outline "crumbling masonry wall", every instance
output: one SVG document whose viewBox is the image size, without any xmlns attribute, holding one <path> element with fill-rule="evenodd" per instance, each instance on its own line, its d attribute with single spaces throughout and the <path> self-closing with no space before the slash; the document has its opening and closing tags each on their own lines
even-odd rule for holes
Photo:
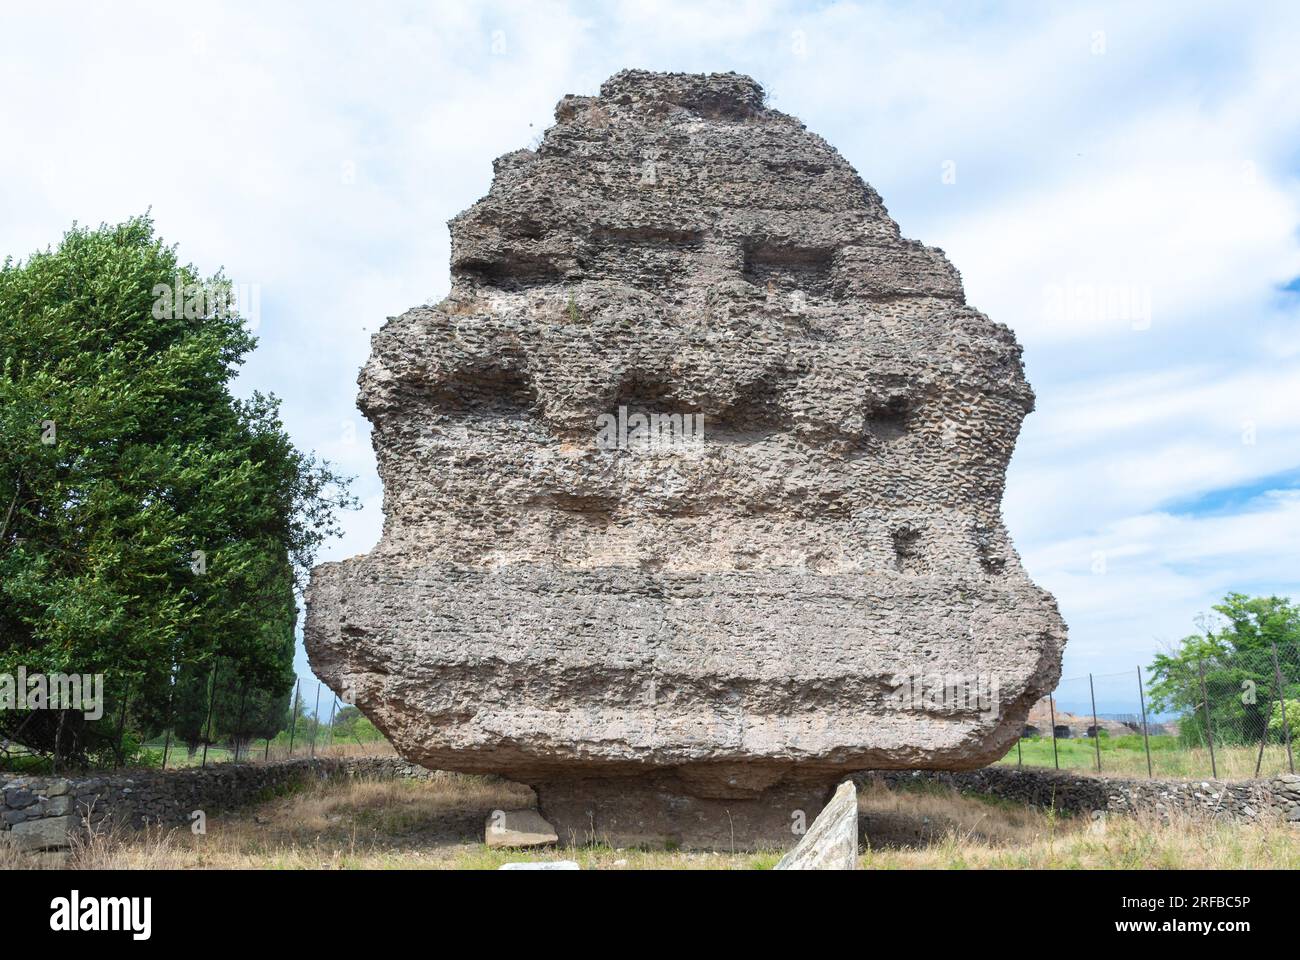
<svg viewBox="0 0 1300 960">
<path fill-rule="evenodd" d="M 687 830 L 767 796 L 780 823 L 790 803 L 818 805 L 844 771 L 874 768 L 975 768 L 1006 753 L 1030 706 L 1055 686 L 1066 632 L 1053 600 L 1027 578 L 1000 518 L 1005 469 L 1032 398 L 1012 332 L 966 304 L 959 276 L 941 251 L 903 238 L 880 199 L 835 149 L 792 117 L 768 108 L 760 85 L 738 74 L 687 75 L 623 71 L 592 97 L 564 97 L 539 147 L 498 158 L 491 192 L 452 221 L 452 289 L 445 301 L 388 319 L 361 374 L 359 406 L 370 421 L 385 494 L 383 539 L 371 553 L 315 569 L 308 597 L 307 646 L 315 671 L 360 706 L 406 757 L 431 768 L 506 775 L 537 787 L 545 811 L 636 833 Z M 655 415 L 703 417 L 701 442 L 600 442 L 598 423 Z M 647 806 L 621 816 L 613 808 L 638 792 Z M 669 795 L 682 799 L 661 821 L 651 807 Z M 965 682 L 969 696 L 942 695 Z"/>
</svg>

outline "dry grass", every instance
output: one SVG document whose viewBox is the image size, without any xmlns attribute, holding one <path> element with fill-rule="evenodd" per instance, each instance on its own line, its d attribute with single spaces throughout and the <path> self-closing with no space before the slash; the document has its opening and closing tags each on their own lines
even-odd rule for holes
<svg viewBox="0 0 1300 960">
<path fill-rule="evenodd" d="M 429 780 L 314 782 L 295 793 L 270 800 L 236 814 L 210 816 L 204 837 L 180 827 L 93 837 L 73 850 L 66 865 L 76 868 L 387 869 L 432 868 L 493 869 L 509 861 L 575 859 L 586 869 L 764 869 L 777 862 L 777 852 L 737 854 L 628 850 L 605 847 L 519 852 L 491 850 L 481 842 L 484 822 L 494 809 L 528 806 L 533 798 L 527 788 L 488 778 L 440 774 Z M 1184 820 L 1166 824 L 1140 818 L 1070 818 L 1006 802 L 958 794 L 947 788 L 892 790 L 877 784 L 864 787 L 859 805 L 869 841 L 860 861 L 864 868 L 1300 868 L 1300 830 L 1279 824 L 1253 825 Z M 0 866 L 37 865 L 25 863 L 0 849 Z"/>
<path fill-rule="evenodd" d="M 1249 824 L 1185 817 L 1165 823 L 1151 816 L 1112 816 L 1097 821 L 1087 817 L 1071 817 L 990 798 L 963 795 L 946 788 L 897 791 L 874 785 L 862 793 L 860 807 L 870 845 L 859 862 L 865 868 L 888 869 L 904 868 L 1191 869 L 1294 869 L 1300 866 L 1300 829 L 1276 822 Z"/>
</svg>

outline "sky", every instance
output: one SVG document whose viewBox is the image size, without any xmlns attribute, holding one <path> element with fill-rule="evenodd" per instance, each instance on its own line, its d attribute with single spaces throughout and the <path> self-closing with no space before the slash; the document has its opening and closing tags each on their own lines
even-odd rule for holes
<svg viewBox="0 0 1300 960">
<path fill-rule="evenodd" d="M 619 68 L 748 73 L 765 85 L 773 104 L 828 139 L 880 193 L 904 235 L 943 249 L 963 276 L 968 302 L 1015 330 L 1037 398 L 1009 469 L 1004 516 L 1030 576 L 1056 596 L 1071 631 L 1062 676 L 1096 674 L 1116 690 L 1230 590 L 1300 596 L 1300 63 L 1300 6 L 1293 3 L 944 4 L 741 2 L 594 3 L 20 3 L 8 0 L 0 49 L 0 253 L 20 258 L 54 243 L 71 224 L 115 223 L 149 210 L 162 237 L 206 274 L 218 269 L 256 294 L 257 347 L 235 387 L 276 393 L 292 438 L 352 475 L 364 508 L 344 517 L 345 535 L 322 550 L 322 560 L 365 552 L 379 539 L 382 495 L 365 420 L 355 409 L 356 375 L 383 320 L 449 291 L 447 221 L 487 192 L 495 156 L 535 143 L 565 93 L 591 94 Z M 296 664 L 309 692 L 315 683 L 301 649 Z"/>
</svg>

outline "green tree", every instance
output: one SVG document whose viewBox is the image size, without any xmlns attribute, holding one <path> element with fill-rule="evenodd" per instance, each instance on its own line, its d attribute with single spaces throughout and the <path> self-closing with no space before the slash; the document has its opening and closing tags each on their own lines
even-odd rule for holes
<svg viewBox="0 0 1300 960">
<path fill-rule="evenodd" d="M 1300 648 L 1300 607 L 1282 596 L 1252 597 L 1232 592 L 1211 609 L 1218 616 L 1200 618 L 1200 631 L 1184 638 L 1173 650 L 1157 655 L 1149 668 L 1149 695 L 1153 710 L 1181 712 L 1180 728 L 1184 741 L 1203 743 L 1207 740 L 1206 700 L 1216 742 L 1257 742 L 1264 733 L 1271 700 L 1275 705 L 1279 694 L 1274 666 L 1275 645 L 1283 665 L 1293 667 Z M 1297 683 L 1283 670 L 1283 695 L 1294 696 Z"/>
<path fill-rule="evenodd" d="M 351 741 L 363 744 L 383 739 L 383 735 L 368 718 L 364 716 L 356 706 L 348 705 L 339 709 L 332 728 L 332 735 L 335 741 Z"/>
<path fill-rule="evenodd" d="M 356 706 L 346 705 L 337 710 L 332 727 L 333 735 L 336 739 L 350 739 L 353 735 L 358 722 L 362 719 L 362 714 Z"/>
<path fill-rule="evenodd" d="M 1288 734 L 1294 742 L 1300 742 L 1300 699 L 1285 699 L 1285 720 L 1283 710 L 1275 705 L 1268 726 L 1271 738 L 1281 743 Z"/>
<path fill-rule="evenodd" d="M 245 675 L 242 665 L 226 657 L 217 660 L 215 669 L 207 663 L 181 666 L 173 691 L 174 703 L 170 725 L 177 739 L 186 745 L 191 755 L 204 744 L 227 744 L 243 755 L 253 740 L 274 737 L 290 723 L 290 691 L 286 686 L 281 693 L 278 686 L 257 681 Z M 291 670 L 291 660 L 287 658 L 286 663 Z"/>
<path fill-rule="evenodd" d="M 0 275 L 0 670 L 102 674 L 110 700 L 127 708 L 88 722 L 76 711 L 0 712 L 0 734 L 38 751 L 85 759 L 114 739 L 119 721 L 138 731 L 157 731 L 190 708 L 185 699 L 208 685 L 214 662 L 225 661 L 237 679 L 273 699 L 289 692 L 297 592 L 322 540 L 336 532 L 337 510 L 353 505 L 345 480 L 313 456 L 296 451 L 281 424 L 277 399 L 257 393 L 244 400 L 231 395 L 231 380 L 256 342 L 230 304 L 230 285 L 221 274 L 204 280 L 156 237 L 147 215 L 116 226 L 69 230 L 56 250 L 37 253 L 21 264 L 5 259 Z"/>
</svg>

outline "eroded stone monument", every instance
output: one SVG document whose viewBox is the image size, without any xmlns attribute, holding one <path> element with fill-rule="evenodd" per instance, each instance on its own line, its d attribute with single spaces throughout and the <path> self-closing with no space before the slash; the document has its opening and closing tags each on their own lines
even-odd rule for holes
<svg viewBox="0 0 1300 960">
<path fill-rule="evenodd" d="M 624 72 L 608 80 L 597 97 L 564 97 L 539 147 L 498 158 L 491 192 L 452 222 L 452 289 L 447 299 L 388 320 L 360 377 L 360 407 L 370 421 L 385 493 L 384 537 L 371 553 L 314 570 L 305 638 L 315 671 L 374 720 L 405 757 L 434 769 L 499 774 L 531 785 L 562 842 L 586 839 L 733 847 L 793 843 L 847 773 L 868 768 L 974 768 L 998 758 L 1015 742 L 1030 706 L 1055 686 L 1066 632 L 1052 598 L 1028 580 L 1000 519 L 1005 468 L 1032 398 L 1012 332 L 965 304 L 959 276 L 940 251 L 903 238 L 878 196 L 832 147 L 793 118 L 765 107 L 762 88 L 746 76 Z"/>
</svg>

